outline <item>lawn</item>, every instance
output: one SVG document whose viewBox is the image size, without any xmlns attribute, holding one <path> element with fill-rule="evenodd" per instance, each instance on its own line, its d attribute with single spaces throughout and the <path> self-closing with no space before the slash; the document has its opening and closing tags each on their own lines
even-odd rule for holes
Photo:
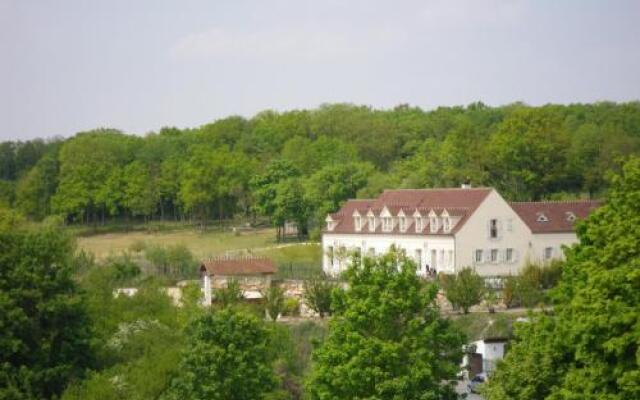
<svg viewBox="0 0 640 400">
<path fill-rule="evenodd" d="M 470 341 L 477 340 L 484 338 L 495 337 L 511 337 L 513 329 L 513 324 L 518 317 L 527 317 L 527 310 L 520 312 L 475 313 L 463 315 L 453 314 L 448 316 L 452 321 L 455 326 L 465 333 L 467 337 Z"/>
<path fill-rule="evenodd" d="M 185 245 L 197 259 L 201 259 L 236 252 L 243 253 L 250 252 L 257 255 L 264 255 L 274 260 L 278 266 L 282 266 L 290 271 L 291 268 L 304 270 L 302 275 L 320 271 L 321 255 L 320 245 L 316 244 L 288 243 L 280 244 L 275 242 L 275 231 L 270 228 L 264 228 L 236 233 L 216 230 L 203 233 L 193 229 L 185 229 L 154 232 L 142 231 L 118 232 L 77 237 L 78 247 L 95 255 L 98 260 L 104 259 L 112 254 L 119 254 L 130 249 L 137 244 L 164 246 L 179 244 Z"/>
</svg>

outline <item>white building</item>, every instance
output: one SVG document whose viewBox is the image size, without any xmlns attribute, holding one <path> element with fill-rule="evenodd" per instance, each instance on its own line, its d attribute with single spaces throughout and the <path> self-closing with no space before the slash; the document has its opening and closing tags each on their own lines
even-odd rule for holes
<svg viewBox="0 0 640 400">
<path fill-rule="evenodd" d="M 500 276 L 517 273 L 527 260 L 542 261 L 563 257 L 562 246 L 574 244 L 577 240 L 573 227 L 577 219 L 584 218 L 600 203 L 596 201 L 543 202 L 508 203 L 494 188 L 463 188 L 386 190 L 376 199 L 348 200 L 338 212 L 328 215 L 326 219 L 327 226 L 323 232 L 323 270 L 329 274 L 336 274 L 345 269 L 350 261 L 348 254 L 355 251 L 365 255 L 379 255 L 387 252 L 392 245 L 402 250 L 416 261 L 419 275 L 426 275 L 429 270 L 437 272 L 454 273 L 467 266 L 473 266 L 479 274 L 485 276 Z"/>
</svg>

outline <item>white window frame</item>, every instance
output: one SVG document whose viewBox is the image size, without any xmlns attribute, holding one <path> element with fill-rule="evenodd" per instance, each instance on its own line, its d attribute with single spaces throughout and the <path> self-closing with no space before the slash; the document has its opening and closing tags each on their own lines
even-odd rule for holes
<svg viewBox="0 0 640 400">
<path fill-rule="evenodd" d="M 355 230 L 357 231 L 361 231 L 362 227 L 362 221 L 361 216 L 358 215 L 354 217 L 355 225 Z"/>
<path fill-rule="evenodd" d="M 421 217 L 416 217 L 415 220 L 415 229 L 416 233 L 417 233 L 421 232 L 423 228 L 422 226 L 422 222 L 423 222 Z"/>
<path fill-rule="evenodd" d="M 373 216 L 369 216 L 368 219 L 369 231 L 371 232 L 375 231 L 375 217 Z"/>
<path fill-rule="evenodd" d="M 383 231 L 388 232 L 392 231 L 393 224 L 392 219 L 391 217 L 384 217 L 382 218 L 383 226 Z"/>
<path fill-rule="evenodd" d="M 435 233 L 437 232 L 439 227 L 438 224 L 438 220 L 437 216 L 434 216 L 429 218 L 430 220 L 430 231 L 431 233 Z"/>
<path fill-rule="evenodd" d="M 482 264 L 484 261 L 484 253 L 483 249 L 476 249 L 474 253 L 474 259 L 475 263 L 480 264 Z M 478 258 L 479 255 L 479 260 Z"/>
<path fill-rule="evenodd" d="M 498 239 L 499 237 L 499 228 L 498 219 L 495 218 L 491 218 L 489 222 L 489 235 L 490 239 Z"/>
<path fill-rule="evenodd" d="M 399 229 L 401 232 L 405 232 L 406 228 L 406 217 L 402 216 L 400 217 L 399 218 Z"/>
<path fill-rule="evenodd" d="M 506 248 L 505 251 L 505 261 L 509 263 L 513 263 L 515 260 L 515 250 L 512 248 Z"/>
<path fill-rule="evenodd" d="M 552 247 L 545 247 L 543 251 L 543 257 L 545 261 L 550 260 L 554 257 L 554 248 Z"/>
<path fill-rule="evenodd" d="M 491 249 L 490 250 L 490 262 L 493 263 L 498 263 L 499 261 L 499 249 L 493 248 Z M 495 253 L 495 258 L 494 256 Z"/>
</svg>

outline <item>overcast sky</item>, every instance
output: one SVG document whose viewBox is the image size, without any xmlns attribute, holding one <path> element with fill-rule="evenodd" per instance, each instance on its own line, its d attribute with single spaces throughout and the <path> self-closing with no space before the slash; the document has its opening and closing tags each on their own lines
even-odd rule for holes
<svg viewBox="0 0 640 400">
<path fill-rule="evenodd" d="M 264 109 L 312 108 L 327 102 L 351 102 L 385 109 L 404 102 L 429 109 L 442 105 L 466 104 L 479 100 L 495 106 L 521 100 L 530 104 L 585 102 L 603 100 L 624 101 L 640 99 L 640 1 L 527 1 L 513 0 L 319 1 L 272 1 L 50 0 L 0 0 L 0 140 L 73 135 L 77 132 L 98 127 L 114 127 L 137 135 L 166 126 L 193 127 L 232 114 L 250 116 Z"/>
</svg>

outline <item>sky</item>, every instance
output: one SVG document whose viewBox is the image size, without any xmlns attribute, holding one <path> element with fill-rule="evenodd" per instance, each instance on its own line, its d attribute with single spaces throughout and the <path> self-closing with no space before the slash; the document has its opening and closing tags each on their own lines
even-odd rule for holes
<svg viewBox="0 0 640 400">
<path fill-rule="evenodd" d="M 71 136 L 77 132 L 106 126 L 141 135 L 165 126 L 195 127 L 229 115 L 251 116 L 265 109 L 284 110 L 316 107 L 324 103 L 346 102 L 386 109 L 405 102 L 426 109 L 481 101 L 494 106 L 520 101 L 530 104 L 639 100 L 640 91 L 640 1 L 542 0 L 397 0 L 393 1 L 305 0 L 180 0 L 0 0 L 0 140 L 22 140 L 38 137 Z"/>
</svg>

